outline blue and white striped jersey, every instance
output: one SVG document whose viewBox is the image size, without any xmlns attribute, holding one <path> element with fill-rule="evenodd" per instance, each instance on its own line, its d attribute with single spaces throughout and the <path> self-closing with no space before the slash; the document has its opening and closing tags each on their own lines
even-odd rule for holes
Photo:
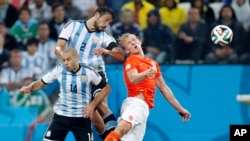
<svg viewBox="0 0 250 141">
<path fill-rule="evenodd" d="M 54 50 L 56 46 L 56 41 L 55 41 L 51 39 L 48 40 L 48 41 L 43 44 L 42 44 L 40 41 L 38 45 L 38 49 L 37 53 L 38 52 L 43 55 L 44 55 L 44 57 L 48 59 L 48 60 L 53 59 L 57 58 L 56 57 L 55 53 L 54 55 Z"/>
<path fill-rule="evenodd" d="M 97 85 L 102 82 L 102 78 L 103 79 L 100 75 L 89 68 L 81 64 L 81 68 L 75 73 L 68 72 L 65 67 L 61 64 L 59 65 L 58 65 L 52 70 L 42 77 L 42 81 L 45 83 L 51 83 L 56 79 L 59 81 L 60 85 L 60 91 L 58 100 L 54 107 L 54 112 L 59 115 L 70 117 L 83 117 L 84 111 L 85 110 L 83 110 L 86 105 L 90 103 L 92 95 L 91 92 L 91 84 Z"/>
<path fill-rule="evenodd" d="M 33 71 L 29 69 L 27 69 L 23 67 L 22 67 L 16 72 L 11 68 L 13 67 L 7 67 L 3 69 L 2 70 L 0 74 L 0 84 L 6 84 L 14 82 L 21 83 L 19 82 L 23 82 L 24 79 L 28 77 L 33 77 Z M 11 99 L 14 95 L 19 93 L 19 89 L 17 89 L 9 91 L 9 92 Z"/>
<path fill-rule="evenodd" d="M 68 41 L 68 46 L 70 46 L 74 48 L 78 51 L 80 58 L 80 62 L 85 64 L 93 68 L 99 72 L 102 71 L 106 72 L 105 71 L 104 60 L 103 62 L 102 56 L 97 56 L 93 54 L 93 50 L 97 47 L 102 47 L 107 48 L 110 43 L 115 42 L 116 42 L 115 39 L 104 31 L 96 32 L 90 32 L 86 25 L 86 21 L 77 20 L 73 20 L 68 23 L 65 26 L 62 30 L 59 36 L 60 39 L 63 39 Z"/>
<path fill-rule="evenodd" d="M 37 52 L 38 53 L 36 53 L 32 56 L 27 53 L 27 51 L 23 52 L 22 53 L 22 65 L 24 68 L 32 70 L 34 75 L 39 78 L 40 78 L 40 76 L 46 73 L 49 69 L 48 60 L 41 54 Z"/>
</svg>

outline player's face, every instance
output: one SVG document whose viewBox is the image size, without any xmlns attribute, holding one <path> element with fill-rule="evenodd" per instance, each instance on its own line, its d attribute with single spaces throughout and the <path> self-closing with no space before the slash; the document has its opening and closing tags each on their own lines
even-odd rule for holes
<svg viewBox="0 0 250 141">
<path fill-rule="evenodd" d="M 124 47 L 126 52 L 132 54 L 139 54 L 142 50 L 141 46 L 141 42 L 140 39 L 139 41 L 137 37 L 133 35 L 129 35 L 124 43 Z"/>
<path fill-rule="evenodd" d="M 67 71 L 71 72 L 75 72 L 79 64 L 78 63 L 78 56 L 73 55 L 71 52 L 67 52 L 63 54 L 62 57 L 63 64 L 64 64 L 67 70 Z"/>
<path fill-rule="evenodd" d="M 97 18 L 94 23 L 94 28 L 95 26 L 96 31 L 101 31 L 105 29 L 112 21 L 112 16 L 110 14 L 106 13 L 107 14 L 99 15 L 97 12 Z"/>
</svg>

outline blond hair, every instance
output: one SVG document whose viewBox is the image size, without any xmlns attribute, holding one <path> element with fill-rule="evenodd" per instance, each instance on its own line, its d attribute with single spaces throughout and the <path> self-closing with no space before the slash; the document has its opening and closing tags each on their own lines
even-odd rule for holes
<svg viewBox="0 0 250 141">
<path fill-rule="evenodd" d="M 129 36 L 135 36 L 135 35 L 130 33 L 126 33 L 118 37 L 118 42 L 124 49 L 124 45 L 126 40 Z"/>
</svg>

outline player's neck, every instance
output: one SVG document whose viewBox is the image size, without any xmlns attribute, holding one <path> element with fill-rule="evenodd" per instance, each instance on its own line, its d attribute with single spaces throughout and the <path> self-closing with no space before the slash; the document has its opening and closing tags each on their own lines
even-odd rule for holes
<svg viewBox="0 0 250 141">
<path fill-rule="evenodd" d="M 72 72 L 73 73 L 77 73 L 80 69 L 81 67 L 79 63 Z"/>
<path fill-rule="evenodd" d="M 86 21 L 86 26 L 88 30 L 88 31 L 93 32 L 97 31 L 96 30 L 96 28 L 94 26 L 94 22 L 90 17 L 90 19 Z"/>
</svg>

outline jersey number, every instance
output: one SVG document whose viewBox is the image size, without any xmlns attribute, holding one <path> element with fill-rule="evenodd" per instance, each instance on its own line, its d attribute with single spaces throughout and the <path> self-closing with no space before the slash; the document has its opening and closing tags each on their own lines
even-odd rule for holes
<svg viewBox="0 0 250 141">
<path fill-rule="evenodd" d="M 77 85 L 70 84 L 72 85 L 70 85 L 71 87 L 71 92 L 72 92 L 76 93 L 77 91 Z"/>
<path fill-rule="evenodd" d="M 81 45 L 80 50 L 81 51 L 83 52 L 86 45 L 87 44 L 83 42 Z"/>
</svg>

